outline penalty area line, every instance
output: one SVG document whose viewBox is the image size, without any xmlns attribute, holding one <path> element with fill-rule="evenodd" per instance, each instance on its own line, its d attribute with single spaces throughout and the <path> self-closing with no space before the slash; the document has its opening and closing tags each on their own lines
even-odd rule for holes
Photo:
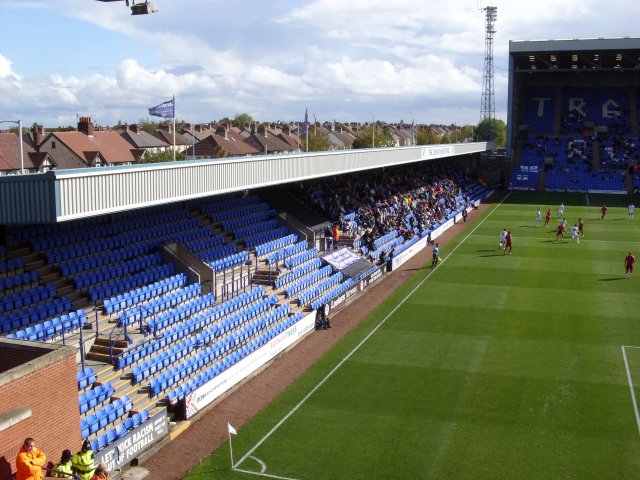
<svg viewBox="0 0 640 480">
<path fill-rule="evenodd" d="M 432 270 L 391 310 L 360 342 L 323 378 L 268 432 L 246 453 L 235 463 L 236 467 L 241 464 L 249 457 L 299 409 L 303 406 L 310 397 L 341 368 L 343 364 L 347 362 L 351 356 L 355 354 L 386 322 L 438 269 L 443 267 L 441 266 Z M 462 239 L 440 263 L 444 263 L 480 226 L 510 197 L 511 193 L 510 191 L 466 236 Z M 251 474 L 268 476 L 266 473 L 259 474 L 255 472 L 246 472 Z M 241 471 L 245 471 L 234 467 L 234 470 Z M 283 477 L 278 477 L 270 476 L 274 478 L 285 478 Z"/>
<path fill-rule="evenodd" d="M 626 354 L 626 348 L 633 348 L 638 349 L 640 347 L 634 346 L 621 346 L 624 361 L 629 385 L 630 389 L 631 398 L 638 428 L 638 432 L 640 433 L 640 415 L 637 403 L 632 379 L 628 360 Z"/>
</svg>

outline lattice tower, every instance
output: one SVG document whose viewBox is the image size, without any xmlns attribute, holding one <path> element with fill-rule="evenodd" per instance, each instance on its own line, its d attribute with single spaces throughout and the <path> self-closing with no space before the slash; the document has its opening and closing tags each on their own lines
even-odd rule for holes
<svg viewBox="0 0 640 480">
<path fill-rule="evenodd" d="M 483 81 L 481 103 L 481 121 L 485 119 L 495 119 L 495 105 L 493 59 L 493 39 L 496 32 L 494 24 L 497 18 L 497 7 L 493 6 L 489 6 L 484 8 L 486 20 L 485 35 L 485 55 Z"/>
</svg>

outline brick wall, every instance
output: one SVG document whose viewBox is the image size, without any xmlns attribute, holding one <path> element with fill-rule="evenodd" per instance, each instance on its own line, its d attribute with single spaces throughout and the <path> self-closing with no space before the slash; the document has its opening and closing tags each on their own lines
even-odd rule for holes
<svg viewBox="0 0 640 480">
<path fill-rule="evenodd" d="M 0 414 L 4 414 L 13 409 L 22 407 L 30 409 L 32 413 L 30 417 L 6 428 L 0 432 L 0 478 L 4 478 L 15 471 L 15 458 L 25 438 L 34 437 L 37 447 L 43 451 L 53 463 L 59 461 L 62 450 L 69 449 L 75 452 L 81 446 L 80 419 L 78 404 L 78 391 L 76 379 L 76 371 L 75 348 L 63 347 L 44 355 L 26 364 L 4 373 L 0 378 Z"/>
</svg>

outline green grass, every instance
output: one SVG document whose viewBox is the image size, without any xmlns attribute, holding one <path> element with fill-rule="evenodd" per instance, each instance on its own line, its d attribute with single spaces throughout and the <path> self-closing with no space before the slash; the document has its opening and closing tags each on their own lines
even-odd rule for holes
<svg viewBox="0 0 640 480">
<path fill-rule="evenodd" d="M 629 250 L 639 251 L 640 219 L 627 220 L 628 197 L 586 195 L 512 193 L 503 204 L 491 209 L 442 250 L 443 263 L 434 270 L 423 268 L 386 302 L 232 439 L 236 462 L 263 440 L 237 468 L 260 472 L 258 459 L 266 465 L 266 474 L 302 480 L 311 479 L 637 479 L 640 466 L 640 439 L 621 345 L 640 346 L 640 270 L 631 280 L 624 279 L 624 258 Z M 556 241 L 552 228 L 533 228 L 536 208 L 556 210 L 561 200 L 566 204 L 565 215 L 571 226 L 580 217 L 586 220 L 585 235 L 579 246 L 570 240 Z M 188 479 L 247 479 L 255 476 L 230 470 L 228 443 L 190 472 Z M 634 381 L 636 399 L 640 399 L 640 349 L 626 349 L 631 377 Z M 498 250 L 498 233 L 505 227 L 514 233 L 514 255 L 504 257 Z M 600 221 L 599 209 L 604 202 L 610 208 L 605 222 Z M 298 408 L 266 439 L 267 433 L 300 403 Z M 299 403 L 339 364 L 335 372 L 303 402 Z"/>
</svg>

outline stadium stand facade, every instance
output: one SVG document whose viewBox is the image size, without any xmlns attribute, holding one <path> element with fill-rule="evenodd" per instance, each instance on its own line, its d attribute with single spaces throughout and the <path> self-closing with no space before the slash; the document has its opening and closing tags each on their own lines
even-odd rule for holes
<svg viewBox="0 0 640 480">
<path fill-rule="evenodd" d="M 628 194 L 636 192 L 638 187 L 638 167 L 640 160 L 640 137 L 638 127 L 640 81 L 638 60 L 640 51 L 640 39 L 627 38 L 611 39 L 600 38 L 579 40 L 510 41 L 508 144 L 508 156 L 513 160 L 509 183 L 511 188 L 520 190 L 567 191 Z"/>
</svg>

